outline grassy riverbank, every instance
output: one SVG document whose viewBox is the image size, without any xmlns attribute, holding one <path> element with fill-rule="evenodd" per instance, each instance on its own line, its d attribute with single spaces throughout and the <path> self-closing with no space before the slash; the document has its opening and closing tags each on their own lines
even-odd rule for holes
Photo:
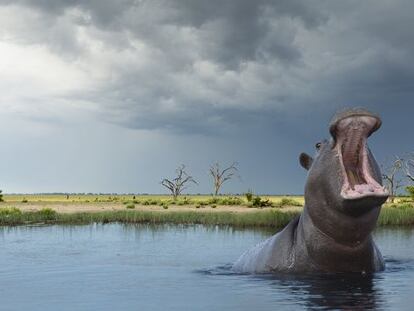
<svg viewBox="0 0 414 311">
<path fill-rule="evenodd" d="M 117 211 L 91 212 L 58 213 L 52 209 L 48 208 L 33 212 L 23 212 L 16 208 L 0 208 L 0 225 L 13 225 L 36 224 L 78 224 L 119 222 L 124 223 L 144 223 L 159 224 L 163 223 L 180 224 L 229 225 L 239 227 L 282 227 L 288 223 L 292 218 L 299 214 L 298 212 L 280 211 L 274 209 L 270 210 L 247 213 L 239 212 L 184 211 L 135 211 L 131 210 Z"/>
<path fill-rule="evenodd" d="M 239 211 L 235 210 L 230 211 L 214 209 L 206 210 L 187 210 L 185 209 L 170 211 L 161 208 L 158 210 L 132 210 L 126 209 L 122 210 L 85 212 L 57 213 L 53 208 L 45 208 L 35 211 L 23 211 L 17 208 L 9 207 L 0 207 L 0 225 L 56 224 L 77 224 L 100 223 L 118 222 L 125 223 L 142 223 L 159 224 L 163 223 L 180 224 L 228 225 L 238 227 L 266 227 L 279 228 L 285 226 L 289 221 L 300 213 L 300 209 L 293 210 L 276 208 L 261 209 L 241 208 Z M 378 223 L 379 226 L 414 226 L 414 206 L 410 203 L 400 204 L 388 205 L 383 208 Z"/>
</svg>

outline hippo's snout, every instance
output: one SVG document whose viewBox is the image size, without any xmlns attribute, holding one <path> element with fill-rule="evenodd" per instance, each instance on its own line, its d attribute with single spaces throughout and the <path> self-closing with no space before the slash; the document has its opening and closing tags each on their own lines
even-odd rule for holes
<svg viewBox="0 0 414 311">
<path fill-rule="evenodd" d="M 373 132 L 378 130 L 381 126 L 382 122 L 379 116 L 365 109 L 361 108 L 355 108 L 353 109 L 349 109 L 345 111 L 336 114 L 332 119 L 329 126 L 330 132 L 332 136 L 336 141 L 338 135 L 341 130 L 338 126 L 343 123 L 342 121 L 350 122 L 352 120 L 364 120 L 366 125 L 370 130 L 366 133 L 368 138 Z"/>
<path fill-rule="evenodd" d="M 372 164 L 374 160 L 370 159 L 371 155 L 367 145 L 367 139 L 371 134 L 380 128 L 381 124 L 380 118 L 376 115 L 363 109 L 353 109 L 337 114 L 333 119 L 330 126 L 330 131 L 335 141 L 334 148 L 336 150 L 339 160 L 343 177 L 343 185 L 341 191 L 341 196 L 347 200 L 352 200 L 366 198 L 377 198 L 385 201 L 388 196 L 388 191 L 373 176 L 373 169 Z"/>
</svg>

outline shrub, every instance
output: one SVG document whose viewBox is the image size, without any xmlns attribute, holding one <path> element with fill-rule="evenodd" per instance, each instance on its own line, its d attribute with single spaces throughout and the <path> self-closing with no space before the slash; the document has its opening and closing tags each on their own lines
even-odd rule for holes
<svg viewBox="0 0 414 311">
<path fill-rule="evenodd" d="M 3 202 L 4 200 L 2 192 L 2 190 L 0 190 L 0 202 Z"/>
<path fill-rule="evenodd" d="M 212 203 L 211 208 L 216 208 L 217 207 L 214 203 L 213 205 Z"/>
<path fill-rule="evenodd" d="M 408 186 L 407 185 L 406 190 L 414 201 L 414 186 Z"/>
<path fill-rule="evenodd" d="M 191 199 L 190 199 L 186 197 L 182 198 L 184 199 L 179 199 L 175 201 L 175 204 L 180 206 L 192 204 L 192 203 Z"/>
<path fill-rule="evenodd" d="M 28 200 L 25 198 L 23 198 L 22 203 L 28 203 Z"/>
<path fill-rule="evenodd" d="M 197 209 L 199 209 L 201 206 L 201 204 L 198 204 L 194 207 Z"/>
<path fill-rule="evenodd" d="M 241 199 L 237 197 L 224 197 L 226 198 L 218 199 L 216 203 L 220 205 L 241 205 L 243 203 L 242 199 Z"/>
<path fill-rule="evenodd" d="M 251 202 L 253 198 L 253 191 L 249 189 L 245 194 L 246 200 L 249 202 Z"/>
<path fill-rule="evenodd" d="M 214 197 L 212 198 L 211 198 L 207 200 L 207 204 L 217 204 L 219 200 L 219 198 Z"/>
<path fill-rule="evenodd" d="M 290 206 L 301 206 L 303 205 L 299 202 L 293 199 L 289 198 L 282 198 L 279 204 L 281 206 L 279 207 Z"/>
<path fill-rule="evenodd" d="M 151 205 L 161 205 L 161 200 L 151 199 L 146 199 L 141 202 L 141 204 L 146 206 Z M 133 202 L 138 204 L 141 201 L 137 200 L 134 200 Z"/>
<path fill-rule="evenodd" d="M 263 207 L 270 207 L 272 206 L 272 202 L 268 199 L 265 200 L 258 196 L 254 196 L 256 197 L 253 197 L 251 202 L 251 206 L 256 207 L 262 208 Z"/>
<path fill-rule="evenodd" d="M 168 209 L 170 207 L 167 205 L 162 205 L 163 209 Z"/>
<path fill-rule="evenodd" d="M 125 207 L 128 209 L 135 209 L 135 204 L 133 203 L 128 203 Z"/>
</svg>

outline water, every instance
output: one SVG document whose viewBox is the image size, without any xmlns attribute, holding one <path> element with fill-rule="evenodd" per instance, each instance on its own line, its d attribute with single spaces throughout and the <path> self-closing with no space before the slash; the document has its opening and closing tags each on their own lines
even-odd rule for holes
<svg viewBox="0 0 414 311">
<path fill-rule="evenodd" d="M 336 309 L 341 310 L 412 310 L 414 305 L 414 229 L 380 229 L 375 234 L 376 240 L 386 259 L 387 267 L 385 272 L 364 276 L 358 275 L 280 276 L 263 276 L 241 275 L 232 273 L 229 267 L 245 250 L 269 236 L 269 232 L 197 226 L 160 226 L 107 224 L 103 225 L 77 226 L 13 227 L 0 227 L 0 310 L 62 310 L 264 310 Z"/>
</svg>

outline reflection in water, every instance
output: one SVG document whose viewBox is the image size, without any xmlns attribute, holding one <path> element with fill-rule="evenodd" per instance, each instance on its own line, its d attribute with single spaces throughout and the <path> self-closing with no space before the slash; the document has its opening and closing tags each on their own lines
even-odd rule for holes
<svg viewBox="0 0 414 311">
<path fill-rule="evenodd" d="M 300 278 L 296 277 L 281 277 L 281 279 L 274 281 L 273 285 L 277 285 L 277 287 L 283 286 L 287 287 L 292 294 L 298 299 L 304 299 L 304 304 L 311 309 L 328 309 L 351 310 L 369 310 L 376 309 L 380 303 L 381 293 L 374 289 L 373 282 L 373 275 L 348 275 L 326 274 L 317 276 L 308 276 Z"/>
<path fill-rule="evenodd" d="M 225 275 L 234 277 L 238 275 L 246 277 L 248 280 L 267 284 L 273 293 L 277 304 L 280 297 L 288 301 L 293 305 L 298 304 L 312 310 L 330 310 L 334 309 L 339 310 L 375 310 L 384 305 L 382 298 L 382 289 L 375 286 L 375 282 L 381 278 L 381 273 L 363 275 L 359 274 L 309 274 L 305 275 L 277 274 L 250 275 L 244 274 L 238 274 L 231 270 L 231 265 L 224 265 L 213 269 L 196 271 L 209 275 Z"/>
</svg>

